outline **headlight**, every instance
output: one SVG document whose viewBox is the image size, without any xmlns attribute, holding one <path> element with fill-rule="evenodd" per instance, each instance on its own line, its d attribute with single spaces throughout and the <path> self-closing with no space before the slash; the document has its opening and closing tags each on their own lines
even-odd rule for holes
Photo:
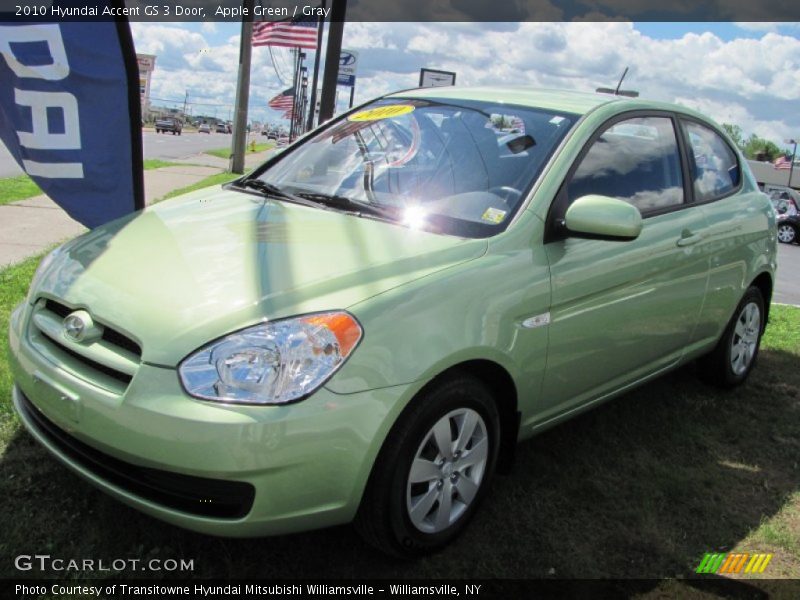
<svg viewBox="0 0 800 600">
<path fill-rule="evenodd" d="M 41 281 L 41 279 L 44 273 L 56 257 L 60 254 L 62 248 L 60 245 L 44 257 L 40 262 L 35 272 L 28 290 L 27 299 L 29 303 L 33 300 L 33 296 Z"/>
<path fill-rule="evenodd" d="M 184 360 L 179 368 L 181 382 L 189 395 L 207 400 L 253 404 L 283 404 L 303 398 L 317 389 L 342 365 L 361 339 L 362 329 L 354 317 L 344 312 L 329 312 L 263 323 L 229 335 L 201 349 Z"/>
</svg>

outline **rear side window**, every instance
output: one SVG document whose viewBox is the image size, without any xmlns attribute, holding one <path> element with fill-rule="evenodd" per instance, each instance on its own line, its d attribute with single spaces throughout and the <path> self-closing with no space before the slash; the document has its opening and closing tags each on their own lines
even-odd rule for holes
<svg viewBox="0 0 800 600">
<path fill-rule="evenodd" d="M 617 198 L 631 203 L 644 213 L 684 204 L 684 193 L 680 155 L 672 119 L 664 117 L 638 117 L 618 122 L 607 128 L 593 144 L 582 160 L 568 186 L 569 203 L 588 194 L 597 194 Z"/>
<path fill-rule="evenodd" d="M 729 194 L 738 188 L 741 176 L 739 163 L 735 153 L 720 135 L 709 128 L 694 122 L 683 122 L 690 147 L 689 157 L 693 172 L 694 187 L 697 200 L 701 202 L 716 199 Z"/>
</svg>

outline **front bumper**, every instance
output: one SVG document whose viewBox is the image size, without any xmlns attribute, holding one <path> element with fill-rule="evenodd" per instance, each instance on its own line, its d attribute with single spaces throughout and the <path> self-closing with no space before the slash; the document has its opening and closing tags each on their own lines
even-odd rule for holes
<svg viewBox="0 0 800 600">
<path fill-rule="evenodd" d="M 354 517 L 374 460 L 394 420 L 419 386 L 399 386 L 342 396 L 323 388 L 302 402 L 281 406 L 236 406 L 193 400 L 182 391 L 176 371 L 143 363 L 123 394 L 116 395 L 76 376 L 40 355 L 24 335 L 26 305 L 12 313 L 9 338 L 11 370 L 15 380 L 14 403 L 24 425 L 41 444 L 72 470 L 116 498 L 164 521 L 205 533 L 237 537 L 278 534 L 324 527 L 350 521 Z M 188 478 L 194 490 L 206 480 L 217 492 L 197 501 L 209 502 L 225 493 L 225 484 L 248 484 L 254 492 L 242 515 L 162 502 L 123 479 L 118 479 L 68 450 L 47 429 L 48 422 L 72 440 L 109 460 L 120 471 L 156 473 L 155 477 Z"/>
</svg>

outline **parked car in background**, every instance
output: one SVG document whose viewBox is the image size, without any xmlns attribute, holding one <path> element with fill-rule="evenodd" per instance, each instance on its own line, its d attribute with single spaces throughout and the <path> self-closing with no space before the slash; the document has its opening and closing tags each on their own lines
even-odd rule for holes
<svg viewBox="0 0 800 600">
<path fill-rule="evenodd" d="M 157 518 L 204 533 L 242 537 L 293 532 L 354 521 L 365 541 L 392 555 L 413 556 L 435 551 L 457 538 L 488 494 L 495 472 L 510 470 L 517 443 L 691 361 L 701 360 L 701 376 L 726 389 L 744 383 L 755 364 L 769 312 L 777 259 L 776 212 L 758 188 L 740 152 L 719 126 L 687 107 L 615 96 L 506 88 L 441 87 L 404 91 L 375 100 L 327 123 L 238 180 L 148 207 L 69 241 L 42 260 L 25 301 L 11 314 L 9 340 L 14 406 L 27 430 L 62 463 L 105 492 Z M 518 131 L 500 145 L 492 123 L 512 123 Z"/>
<path fill-rule="evenodd" d="M 777 197 L 773 196 L 772 201 L 777 217 L 777 237 L 780 242 L 789 244 L 798 242 L 800 239 L 800 213 L 793 199 L 784 197 Z"/>
<path fill-rule="evenodd" d="M 230 133 L 230 129 L 228 125 L 224 123 L 217 123 L 215 127 L 215 131 L 218 133 Z"/>
<path fill-rule="evenodd" d="M 210 134 L 210 125 L 204 123 L 198 126 L 198 133 L 203 133 Z"/>
<path fill-rule="evenodd" d="M 171 133 L 174 135 L 181 135 L 182 129 L 182 123 L 179 119 L 172 117 L 165 117 L 167 118 L 162 118 L 155 121 L 155 127 L 156 133 Z"/>
</svg>

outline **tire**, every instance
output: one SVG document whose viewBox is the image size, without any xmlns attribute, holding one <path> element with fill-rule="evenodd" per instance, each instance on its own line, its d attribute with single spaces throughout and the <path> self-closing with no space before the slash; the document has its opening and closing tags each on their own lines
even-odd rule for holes
<svg viewBox="0 0 800 600">
<path fill-rule="evenodd" d="M 778 224 L 778 240 L 783 243 L 791 244 L 797 241 L 797 231 L 795 227 L 788 223 Z"/>
<path fill-rule="evenodd" d="M 715 349 L 701 361 L 702 376 L 708 382 L 721 387 L 729 388 L 742 384 L 747 378 L 756 362 L 765 324 L 764 299 L 759 289 L 752 285 L 744 294 Z"/>
<path fill-rule="evenodd" d="M 482 382 L 470 376 L 459 375 L 440 382 L 421 393 L 404 412 L 392 428 L 373 467 L 355 522 L 356 529 L 367 543 L 388 554 L 409 559 L 431 553 L 448 544 L 462 532 L 485 496 L 495 470 L 500 438 L 499 417 L 492 395 Z M 455 446 L 442 452 L 441 445 L 446 446 L 448 441 Z M 412 483 L 412 470 L 418 480 Z"/>
</svg>

